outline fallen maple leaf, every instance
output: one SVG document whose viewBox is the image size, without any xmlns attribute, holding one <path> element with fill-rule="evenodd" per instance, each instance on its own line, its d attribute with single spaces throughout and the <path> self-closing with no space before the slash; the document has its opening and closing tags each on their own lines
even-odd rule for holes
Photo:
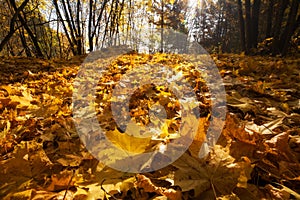
<svg viewBox="0 0 300 200">
<path fill-rule="evenodd" d="M 180 186 L 183 192 L 186 191 L 194 190 L 195 195 L 196 197 L 205 191 L 214 190 L 215 195 L 223 195 L 230 194 L 234 188 L 239 187 L 247 187 L 247 182 L 250 178 L 250 174 L 252 170 L 253 166 L 251 164 L 249 159 L 245 157 L 243 161 L 236 162 L 234 158 L 229 155 L 229 150 L 216 145 L 212 150 L 206 162 L 200 160 L 190 156 L 186 153 L 172 165 L 179 169 L 175 173 L 174 180 L 174 184 Z"/>
</svg>

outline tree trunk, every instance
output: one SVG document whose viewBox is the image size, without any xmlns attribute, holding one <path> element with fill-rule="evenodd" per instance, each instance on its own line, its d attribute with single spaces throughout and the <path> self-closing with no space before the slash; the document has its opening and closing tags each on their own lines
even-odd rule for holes
<svg viewBox="0 0 300 200">
<path fill-rule="evenodd" d="M 24 27 L 26 31 L 31 39 L 34 45 L 36 53 L 35 51 L 35 53 L 38 58 L 44 58 L 44 56 L 41 49 L 39 45 L 38 39 L 37 38 L 30 29 L 27 24 L 27 20 L 26 22 L 22 17 L 22 16 L 19 15 L 19 20 L 20 18 L 21 23 Z"/>
<path fill-rule="evenodd" d="M 297 18 L 297 14 L 299 6 L 299 0 L 292 0 L 290 11 L 288 18 L 287 24 L 283 33 L 280 38 L 280 46 L 281 54 L 284 55 L 287 53 L 288 48 L 290 45 L 290 41 L 293 34 L 294 27 L 297 26 L 296 22 Z"/>
<path fill-rule="evenodd" d="M 161 0 L 161 31 L 160 29 L 161 33 L 161 42 L 160 40 L 161 44 L 159 45 L 161 45 L 160 49 L 160 53 L 163 53 L 164 51 L 164 43 L 163 45 L 164 41 L 164 28 L 163 30 L 164 26 L 164 0 Z"/>
<path fill-rule="evenodd" d="M 89 47 L 88 51 L 92 52 L 94 47 L 93 46 L 92 28 L 92 21 L 93 17 L 95 14 L 93 10 L 93 4 L 94 4 L 93 0 L 90 0 L 89 3 L 89 14 L 88 29 L 88 37 Z"/>
<path fill-rule="evenodd" d="M 275 55 L 281 52 L 280 49 L 280 39 L 282 24 L 283 19 L 286 8 L 287 8 L 288 2 L 287 0 L 280 0 L 278 7 L 278 11 L 275 18 L 274 32 L 273 37 L 272 49 L 272 53 Z"/>
<path fill-rule="evenodd" d="M 18 17 L 18 16 L 20 13 L 25 7 L 29 1 L 30 0 L 25 0 L 20 6 L 19 8 L 15 9 L 15 12 L 10 22 L 10 29 L 8 33 L 1 42 L 0 45 L 0 52 L 2 51 L 4 47 L 13 35 L 14 34 L 16 30 L 14 26 L 15 26 L 16 20 Z"/>
<path fill-rule="evenodd" d="M 274 0 L 269 0 L 267 15 L 267 23 L 266 34 L 266 38 L 270 38 L 271 36 L 272 24 L 273 16 L 273 12 Z"/>
<path fill-rule="evenodd" d="M 58 5 L 57 0 L 53 0 L 53 3 L 56 10 L 57 15 L 60 20 L 62 24 L 63 28 L 64 31 L 66 36 L 71 48 L 72 53 L 75 55 L 76 53 L 76 51 L 74 47 L 74 44 L 71 38 L 65 23 L 62 17 L 61 10 Z"/>
<path fill-rule="evenodd" d="M 35 51 L 35 53 L 37 57 L 41 58 L 45 57 L 44 56 L 40 47 L 39 44 L 37 37 L 36 37 L 28 26 L 27 21 L 22 17 L 20 13 L 19 12 L 18 17 L 22 25 L 25 29 L 32 41 L 34 45 L 36 53 Z M 15 0 L 10 0 L 10 2 L 12 6 L 15 11 L 16 13 L 18 9 L 19 8 L 17 8 Z"/>
<path fill-rule="evenodd" d="M 72 12 L 71 10 L 71 6 L 70 5 L 69 0 L 67 0 L 67 2 L 64 0 L 62 0 L 62 9 L 64 13 L 69 30 L 70 34 L 70 43 L 72 50 L 72 51 L 74 55 L 78 55 L 77 48 L 77 42 L 74 31 L 75 27 L 74 21 L 72 16 L 70 16 Z M 62 23 L 64 24 L 64 22 L 62 19 Z M 67 28 L 66 31 L 68 31 Z M 58 0 L 53 0 L 56 1 Z M 68 9 L 67 7 L 68 5 Z"/>
<path fill-rule="evenodd" d="M 242 51 L 245 51 L 246 50 L 245 39 L 246 41 L 245 36 L 245 24 L 243 15 L 242 4 L 241 0 L 237 0 L 238 2 L 238 7 L 239 21 L 240 29 L 241 45 Z"/>
<path fill-rule="evenodd" d="M 27 57 L 32 57 L 32 55 L 30 49 L 27 44 L 25 34 L 24 36 L 24 31 L 22 28 L 20 31 L 19 29 L 19 34 L 21 42 L 25 51 Z"/>
<path fill-rule="evenodd" d="M 258 41 L 259 27 L 259 20 L 260 8 L 261 0 L 254 0 L 253 6 L 252 9 L 252 16 L 251 20 L 252 30 L 251 48 L 257 48 Z"/>
<path fill-rule="evenodd" d="M 81 31 L 81 26 L 80 22 L 81 22 L 80 16 L 81 10 L 81 5 L 80 0 L 77 0 L 77 10 L 76 14 L 77 26 L 76 40 L 77 48 L 77 53 L 78 55 L 82 55 L 83 53 L 82 36 L 83 35 Z"/>
<path fill-rule="evenodd" d="M 246 48 L 245 53 L 248 54 L 251 48 L 252 40 L 251 41 L 252 37 L 252 32 L 251 27 L 252 29 L 251 18 L 251 4 L 250 0 L 245 0 L 245 6 L 246 22 Z"/>
<path fill-rule="evenodd" d="M 100 25 L 100 21 L 102 20 L 103 14 L 105 10 L 105 8 L 108 2 L 108 0 L 104 0 L 102 3 L 101 9 L 100 10 L 100 14 L 99 14 L 97 19 L 96 24 L 94 27 L 94 29 L 92 33 L 91 34 L 91 35 L 92 41 L 93 39 L 96 35 L 97 31 L 97 29 Z M 99 34 L 99 30 L 98 28 L 98 32 Z M 99 36 L 99 35 L 97 36 L 98 38 Z M 95 41 L 98 42 L 98 40 Z"/>
</svg>

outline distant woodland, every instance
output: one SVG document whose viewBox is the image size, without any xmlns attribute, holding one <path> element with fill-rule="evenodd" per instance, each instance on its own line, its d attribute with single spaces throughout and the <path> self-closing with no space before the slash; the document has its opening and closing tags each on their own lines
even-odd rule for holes
<svg viewBox="0 0 300 200">
<path fill-rule="evenodd" d="M 26 0 L 22 1 L 14 0 L 0 0 L 0 56 L 20 56 L 46 58 L 66 58 L 83 54 L 111 46 L 128 45 L 133 49 L 137 49 L 138 44 L 134 42 L 133 37 L 142 37 L 140 33 L 146 26 L 149 30 L 160 29 L 170 29 L 187 35 L 192 40 L 199 43 L 211 53 L 221 53 L 225 52 L 266 55 L 285 55 L 299 52 L 300 41 L 300 17 L 299 0 L 203 0 L 199 1 L 177 0 L 95 0 L 41 0 Z M 166 51 L 166 49 L 155 47 L 148 52 Z M 162 33 L 162 43 L 167 36 Z"/>
</svg>

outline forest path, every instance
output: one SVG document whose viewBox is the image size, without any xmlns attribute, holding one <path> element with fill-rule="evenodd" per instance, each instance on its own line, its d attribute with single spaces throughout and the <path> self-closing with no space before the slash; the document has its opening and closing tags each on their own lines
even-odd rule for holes
<svg viewBox="0 0 300 200">
<path fill-rule="evenodd" d="M 224 129 L 217 145 L 205 159 L 200 159 L 196 156 L 203 141 L 203 135 L 207 127 L 209 117 L 208 112 L 200 118 L 203 128 L 198 130 L 198 136 L 184 155 L 171 165 L 158 171 L 138 175 L 116 171 L 99 163 L 84 147 L 74 126 L 72 110 L 73 81 L 84 58 L 78 57 L 68 61 L 58 60 L 49 61 L 32 58 L 1 58 L 0 65 L 0 156 L 0 197 L 4 199 L 95 199 L 158 199 L 163 196 L 173 199 L 196 199 L 222 197 L 226 199 L 232 198 L 251 199 L 288 199 L 294 197 L 299 198 L 300 170 L 300 59 L 292 58 L 278 58 L 226 54 L 222 55 L 212 55 L 223 79 L 227 95 L 227 115 Z M 156 54 L 154 58 L 144 55 L 133 54 L 124 56 L 117 61 L 119 66 L 127 67 L 144 59 L 165 63 L 180 63 L 179 58 L 166 54 Z M 140 105 L 136 105 L 137 110 L 132 114 L 144 123 L 148 122 L 138 110 Z M 120 80 L 120 71 L 105 74 L 113 80 Z M 202 100 L 202 112 L 209 108 L 209 101 Z M 104 114 L 100 119 L 109 124 L 109 118 Z M 169 113 L 178 111 L 176 105 L 170 107 Z M 111 124 L 105 127 L 110 131 L 116 130 Z M 170 92 L 164 88 L 165 94 Z"/>
</svg>

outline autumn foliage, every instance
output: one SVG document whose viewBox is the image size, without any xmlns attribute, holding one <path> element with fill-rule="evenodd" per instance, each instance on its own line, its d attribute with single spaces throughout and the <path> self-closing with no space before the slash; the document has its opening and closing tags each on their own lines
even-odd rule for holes
<svg viewBox="0 0 300 200">
<path fill-rule="evenodd" d="M 84 57 L 75 57 L 70 61 L 21 58 L 1 59 L 0 92 L 0 145 L 0 195 L 1 199 L 170 199 L 174 200 L 189 199 L 299 199 L 300 171 L 300 147 L 299 60 L 290 58 L 284 60 L 279 58 L 255 57 L 229 54 L 217 56 L 212 55 L 224 81 L 227 95 L 227 116 L 221 137 L 206 157 L 200 159 L 198 155 L 210 122 L 210 104 L 209 95 L 199 98 L 199 105 L 202 113 L 199 117 L 200 126 L 193 142 L 186 152 L 177 160 L 165 168 L 149 173 L 133 174 L 117 171 L 102 164 L 88 152 L 79 138 L 72 116 L 72 106 L 73 82 Z M 170 90 L 163 87 L 143 87 L 135 93 L 130 105 L 131 111 L 130 116 L 142 125 L 147 125 L 152 118 L 145 105 L 160 104 L 167 108 L 167 126 L 162 127 L 161 132 L 154 138 L 136 142 L 126 133 L 122 133 L 111 119 L 112 115 L 109 110 L 111 84 L 118 81 L 124 72 L 142 62 L 161 63 L 169 65 L 182 71 L 186 79 L 194 80 L 200 73 L 191 73 L 191 64 L 185 62 L 181 55 L 159 54 L 150 55 L 133 53 L 118 57 L 109 67 L 108 71 L 102 78 L 97 91 L 97 117 L 102 127 L 108 131 L 108 138 L 117 146 L 137 152 L 157 150 L 156 157 L 148 161 L 149 166 L 160 158 L 165 159 L 169 156 L 159 150 L 159 146 L 179 137 L 176 132 L 180 123 L 178 102 Z M 208 92 L 204 81 L 199 77 L 193 86 L 195 91 Z M 142 98 L 144 93 L 148 93 L 151 98 Z M 110 156 L 109 148 L 102 156 Z M 111 158 L 113 163 L 118 158 Z M 101 58 L 98 62 L 104 62 Z"/>
</svg>

